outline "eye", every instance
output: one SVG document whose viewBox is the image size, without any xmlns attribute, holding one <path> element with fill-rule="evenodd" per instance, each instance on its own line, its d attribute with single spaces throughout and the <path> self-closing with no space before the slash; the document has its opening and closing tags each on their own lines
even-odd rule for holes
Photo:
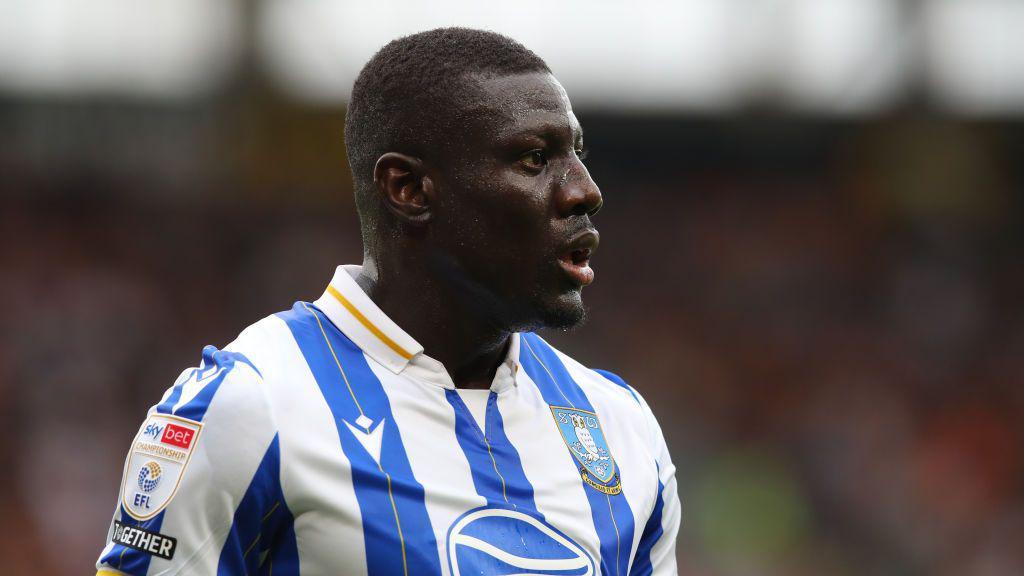
<svg viewBox="0 0 1024 576">
<path fill-rule="evenodd" d="M 577 156 L 581 161 L 587 158 L 589 154 L 589 149 L 584 148 L 580 147 L 575 150 Z"/>
<path fill-rule="evenodd" d="M 531 150 L 520 157 L 520 162 L 530 169 L 536 170 L 540 170 L 547 164 L 548 160 L 545 151 L 540 149 Z"/>
</svg>

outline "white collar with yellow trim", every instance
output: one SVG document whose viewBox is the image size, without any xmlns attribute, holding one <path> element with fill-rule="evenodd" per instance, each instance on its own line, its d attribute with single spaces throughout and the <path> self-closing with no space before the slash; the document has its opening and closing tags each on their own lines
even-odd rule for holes
<svg viewBox="0 0 1024 576">
<path fill-rule="evenodd" d="M 387 316 L 356 283 L 355 278 L 361 271 L 362 267 L 358 265 L 343 265 L 337 267 L 333 278 L 322 296 L 313 303 L 354 343 L 370 357 L 396 374 L 408 370 L 406 375 L 450 389 L 455 389 L 454 383 L 442 363 L 422 353 L 424 347 Z M 504 362 L 498 367 L 491 389 L 497 393 L 513 385 L 518 371 L 519 334 L 514 334 Z"/>
<path fill-rule="evenodd" d="M 333 278 L 322 296 L 314 303 L 340 330 L 369 356 L 395 373 L 401 372 L 413 357 L 422 353 L 423 347 L 389 318 L 383 312 L 356 283 L 355 277 L 362 270 L 360 265 L 345 265 L 337 267 Z"/>
</svg>

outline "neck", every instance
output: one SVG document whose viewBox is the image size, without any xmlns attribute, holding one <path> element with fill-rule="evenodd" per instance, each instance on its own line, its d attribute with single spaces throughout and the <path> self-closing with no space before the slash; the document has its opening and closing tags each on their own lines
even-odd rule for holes
<svg viewBox="0 0 1024 576">
<path fill-rule="evenodd" d="M 480 305 L 480 300 L 455 285 L 442 280 L 448 276 L 425 264 L 425 259 L 415 258 L 403 260 L 401 266 L 381 266 L 372 258 L 366 257 L 356 282 L 378 307 L 424 347 L 424 353 L 443 363 L 457 388 L 490 388 L 497 368 L 504 359 L 510 344 L 511 330 L 500 327 L 494 319 L 486 314 L 489 307 Z"/>
</svg>

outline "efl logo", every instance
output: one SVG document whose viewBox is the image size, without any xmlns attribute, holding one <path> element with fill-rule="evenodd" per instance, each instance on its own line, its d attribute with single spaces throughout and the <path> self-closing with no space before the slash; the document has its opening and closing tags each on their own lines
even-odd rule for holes
<svg viewBox="0 0 1024 576">
<path fill-rule="evenodd" d="M 188 449 L 194 437 L 194 431 L 188 428 L 168 423 L 161 438 L 161 442 L 179 447 L 183 449 Z"/>
<path fill-rule="evenodd" d="M 143 521 L 151 519 L 164 509 L 176 493 L 193 451 L 198 445 L 203 424 L 169 414 L 150 414 L 137 435 L 131 452 L 128 457 L 122 482 L 121 501 L 124 511 L 134 519 Z"/>
</svg>

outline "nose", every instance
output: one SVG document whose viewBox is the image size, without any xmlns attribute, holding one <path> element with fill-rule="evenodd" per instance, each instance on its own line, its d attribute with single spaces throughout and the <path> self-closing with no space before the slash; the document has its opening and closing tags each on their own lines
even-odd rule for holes
<svg viewBox="0 0 1024 576">
<path fill-rule="evenodd" d="M 588 170 L 578 159 L 574 160 L 568 171 L 558 184 L 557 196 L 559 213 L 562 217 L 591 215 L 596 214 L 603 204 L 603 199 L 599 188 L 590 175 Z"/>
</svg>

